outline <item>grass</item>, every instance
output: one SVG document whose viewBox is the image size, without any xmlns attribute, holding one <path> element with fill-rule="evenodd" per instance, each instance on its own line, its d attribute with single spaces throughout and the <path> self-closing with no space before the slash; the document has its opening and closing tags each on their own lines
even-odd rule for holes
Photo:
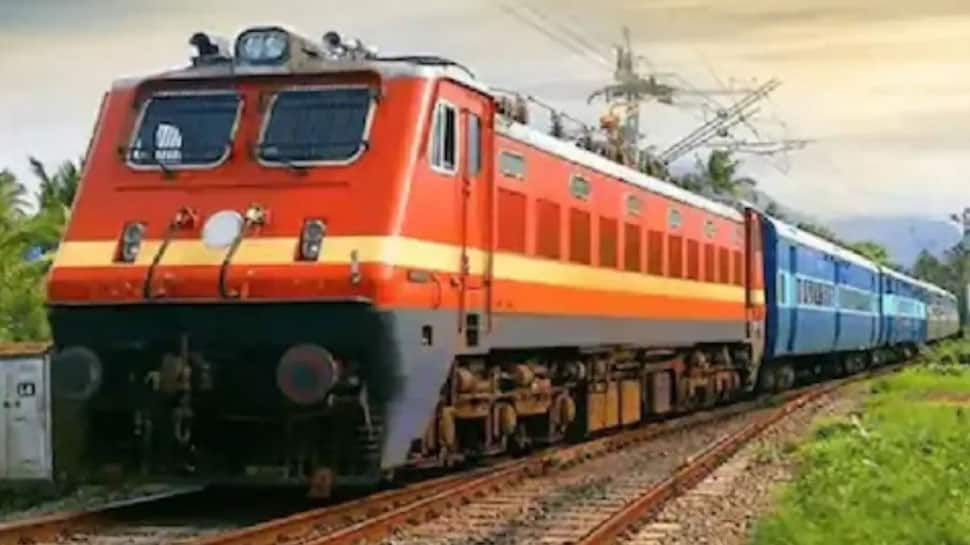
<svg viewBox="0 0 970 545">
<path fill-rule="evenodd" d="M 781 493 L 777 509 L 756 525 L 752 541 L 753 545 L 904 544 L 948 545 L 970 544 L 970 368 L 959 364 L 970 356 L 970 342 L 949 342 L 923 357 L 921 365 L 890 377 L 872 381 L 862 414 L 818 423 L 810 440 L 800 446 L 795 455 L 799 465 L 796 477 Z"/>
</svg>

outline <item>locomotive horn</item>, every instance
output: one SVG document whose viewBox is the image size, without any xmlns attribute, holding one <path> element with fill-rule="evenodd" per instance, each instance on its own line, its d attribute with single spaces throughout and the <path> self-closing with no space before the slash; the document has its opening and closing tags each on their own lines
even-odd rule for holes
<svg viewBox="0 0 970 545">
<path fill-rule="evenodd" d="M 203 32 L 197 32 L 191 36 L 189 43 L 198 50 L 199 56 L 208 56 L 218 53 L 218 47 L 213 42 L 209 36 Z"/>
<path fill-rule="evenodd" d="M 340 46 L 342 42 L 341 36 L 335 31 L 330 31 L 324 34 L 323 39 L 324 44 L 331 48 L 336 48 Z"/>
</svg>

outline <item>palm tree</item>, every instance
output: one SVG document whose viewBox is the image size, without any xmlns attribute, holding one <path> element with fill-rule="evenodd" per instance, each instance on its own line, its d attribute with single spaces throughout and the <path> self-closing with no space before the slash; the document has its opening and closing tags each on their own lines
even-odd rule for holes
<svg viewBox="0 0 970 545">
<path fill-rule="evenodd" d="M 0 230 L 9 228 L 16 222 L 24 218 L 29 204 L 27 198 L 27 191 L 23 184 L 19 182 L 14 174 L 5 168 L 0 173 Z"/>
<path fill-rule="evenodd" d="M 83 158 L 76 164 L 72 161 L 64 161 L 58 168 L 54 175 L 50 176 L 42 162 L 31 156 L 29 161 L 34 174 L 40 179 L 40 191 L 38 195 L 38 201 L 41 208 L 56 206 L 71 207 L 77 191 L 80 179 L 80 169 L 83 164 Z"/>
<path fill-rule="evenodd" d="M 36 196 L 38 206 L 35 213 L 29 214 L 31 208 L 27 190 L 8 169 L 0 171 L 0 341 L 36 340 L 45 338 L 50 334 L 45 314 L 43 277 L 51 263 L 52 249 L 56 248 L 67 221 L 78 187 L 80 170 L 79 163 L 65 160 L 51 176 L 40 161 L 31 157 L 30 164 L 40 183 Z M 44 252 L 40 259 L 31 259 L 31 253 Z"/>
<path fill-rule="evenodd" d="M 48 335 L 48 328 L 44 313 L 42 277 L 47 266 L 45 262 L 30 262 L 26 259 L 27 251 L 37 240 L 42 230 L 34 223 L 39 214 L 28 216 L 27 211 L 29 207 L 27 190 L 9 170 L 2 170 L 0 174 L 0 341 L 41 339 Z"/>
</svg>

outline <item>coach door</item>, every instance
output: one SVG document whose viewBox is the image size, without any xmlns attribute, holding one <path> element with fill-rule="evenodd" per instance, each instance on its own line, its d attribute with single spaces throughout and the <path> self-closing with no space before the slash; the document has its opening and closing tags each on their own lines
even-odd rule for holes
<svg viewBox="0 0 970 545">
<path fill-rule="evenodd" d="M 491 282 L 493 265 L 494 229 L 494 216 L 492 176 L 492 117 L 489 102 L 482 97 L 477 97 L 461 108 L 461 117 L 463 141 L 460 190 L 461 273 L 458 327 L 464 338 L 468 348 L 479 347 L 482 343 L 481 336 L 491 330 Z"/>
</svg>

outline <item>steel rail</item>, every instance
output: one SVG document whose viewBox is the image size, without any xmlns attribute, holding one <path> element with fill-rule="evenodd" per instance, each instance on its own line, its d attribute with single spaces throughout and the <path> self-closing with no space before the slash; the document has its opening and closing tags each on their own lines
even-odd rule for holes
<svg viewBox="0 0 970 545">
<path fill-rule="evenodd" d="M 187 489 L 165 492 L 137 498 L 115 502 L 96 508 L 56 513 L 25 519 L 16 519 L 0 523 L 0 545 L 22 545 L 43 542 L 52 542 L 70 532 L 111 524 L 127 512 L 136 509 L 144 509 L 148 504 L 172 501 L 179 497 L 195 494 L 201 491 L 202 487 L 192 487 Z"/>
<path fill-rule="evenodd" d="M 648 425 L 580 444 L 549 449 L 525 458 L 509 461 L 476 473 L 453 476 L 434 493 L 412 502 L 395 492 L 377 501 L 387 506 L 393 499 L 399 505 L 384 511 L 373 505 L 373 497 L 268 522 L 258 526 L 194 541 L 190 545 L 273 545 L 283 542 L 297 542 L 303 545 L 348 545 L 388 537 L 402 525 L 433 519 L 446 509 L 541 474 L 553 468 L 563 468 L 667 434 L 730 418 L 753 409 L 779 396 L 772 396 L 703 411 Z M 362 520 L 334 528 L 331 522 L 355 518 Z M 794 395 L 798 390 L 780 396 Z"/>
<path fill-rule="evenodd" d="M 898 365 L 880 369 L 852 377 L 810 387 L 789 399 L 780 407 L 710 446 L 693 459 L 688 460 L 670 477 L 645 490 L 643 494 L 623 507 L 601 522 L 574 545 L 608 545 L 613 543 L 632 526 L 655 513 L 669 501 L 686 493 L 697 485 L 744 446 L 774 424 L 811 402 L 848 384 L 898 370 L 903 365 Z"/>
</svg>

